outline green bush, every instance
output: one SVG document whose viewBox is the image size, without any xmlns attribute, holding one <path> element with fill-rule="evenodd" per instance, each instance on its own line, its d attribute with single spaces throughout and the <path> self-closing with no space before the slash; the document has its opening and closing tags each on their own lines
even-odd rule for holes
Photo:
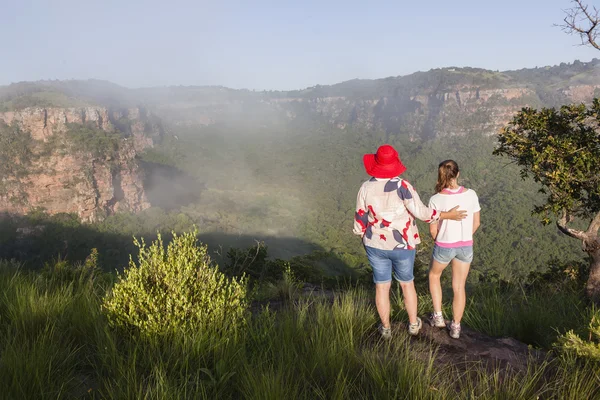
<svg viewBox="0 0 600 400">
<path fill-rule="evenodd" d="M 103 307 L 112 326 L 137 329 L 144 336 L 177 332 L 230 332 L 235 331 L 246 322 L 248 306 L 246 277 L 228 279 L 216 266 L 212 265 L 205 245 L 199 245 L 196 238 L 197 230 L 179 235 L 173 232 L 173 239 L 165 251 L 161 236 L 148 247 L 143 240 L 134 239 L 134 243 L 139 249 L 138 263 L 130 259 L 129 268 L 119 275 L 112 292 L 105 297 Z"/>
<path fill-rule="evenodd" d="M 600 313 L 597 313 L 592 316 L 589 326 L 589 335 L 588 340 L 583 339 L 572 330 L 568 331 L 565 335 L 561 336 L 558 341 L 557 347 L 564 352 L 574 354 L 579 357 L 600 362 Z"/>
</svg>

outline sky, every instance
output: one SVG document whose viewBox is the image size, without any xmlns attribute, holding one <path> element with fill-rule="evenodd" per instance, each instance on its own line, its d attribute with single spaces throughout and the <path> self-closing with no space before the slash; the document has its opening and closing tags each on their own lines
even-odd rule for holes
<svg viewBox="0 0 600 400">
<path fill-rule="evenodd" d="M 0 0 L 0 85 L 21 81 L 48 79 L 103 79 L 128 87 L 183 85 L 213 85 L 261 90 L 288 90 L 335 83 L 357 78 L 371 79 L 402 75 L 447 66 L 466 66 L 503 70 L 550 65 L 600 57 L 599 50 L 578 46 L 580 38 L 568 35 L 552 24 L 560 24 L 564 16 L 563 10 L 570 7 L 570 0 L 521 0 L 487 1 L 477 0 L 409 1 L 265 0 L 227 1 L 139 0 L 99 1 L 77 0 Z"/>
</svg>

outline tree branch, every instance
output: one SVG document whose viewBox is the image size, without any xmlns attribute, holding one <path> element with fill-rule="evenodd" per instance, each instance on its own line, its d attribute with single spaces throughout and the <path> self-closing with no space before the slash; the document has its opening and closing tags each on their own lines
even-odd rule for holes
<svg viewBox="0 0 600 400">
<path fill-rule="evenodd" d="M 556 222 L 557 226 L 561 232 L 571 237 L 585 241 L 588 237 L 587 233 L 582 231 L 570 228 L 567 227 L 568 219 L 568 214 L 564 209 L 563 212 L 562 217 Z"/>
<path fill-rule="evenodd" d="M 587 234 L 591 236 L 597 236 L 600 229 L 600 212 L 598 212 L 590 224 L 587 231 Z"/>
<path fill-rule="evenodd" d="M 564 19 L 564 25 L 560 25 L 565 32 L 569 34 L 578 34 L 580 37 L 583 45 L 589 44 L 600 51 L 600 44 L 598 44 L 596 40 L 598 35 L 597 29 L 600 25 L 600 20 L 599 11 L 593 6 L 593 12 L 589 10 L 588 5 L 584 4 L 582 0 L 573 0 L 575 6 L 569 10 L 565 10 L 566 16 Z M 583 14 L 584 18 L 578 19 L 578 17 Z"/>
<path fill-rule="evenodd" d="M 584 14 L 588 20 L 592 22 L 597 24 L 597 11 L 594 16 L 590 15 L 590 13 L 588 11 L 588 6 L 584 4 L 583 3 L 581 0 L 574 0 L 578 5 L 578 6 Z"/>
</svg>

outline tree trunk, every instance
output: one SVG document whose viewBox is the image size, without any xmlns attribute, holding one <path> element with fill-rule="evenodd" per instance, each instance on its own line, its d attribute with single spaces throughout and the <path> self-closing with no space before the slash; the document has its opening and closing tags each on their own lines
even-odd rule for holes
<svg viewBox="0 0 600 400">
<path fill-rule="evenodd" d="M 600 248 L 597 248 L 592 251 L 588 251 L 591 257 L 591 261 L 588 280 L 586 286 L 586 293 L 588 297 L 596 303 L 600 303 Z"/>
<path fill-rule="evenodd" d="M 566 227 L 569 220 L 568 213 L 564 209 L 562 216 L 556 223 L 560 231 L 571 237 L 581 240 L 583 245 L 582 249 L 589 254 L 591 258 L 589 274 L 585 289 L 587 297 L 596 303 L 600 305 L 600 237 L 597 232 L 600 230 L 600 212 L 598 212 L 591 222 L 587 232 Z"/>
</svg>

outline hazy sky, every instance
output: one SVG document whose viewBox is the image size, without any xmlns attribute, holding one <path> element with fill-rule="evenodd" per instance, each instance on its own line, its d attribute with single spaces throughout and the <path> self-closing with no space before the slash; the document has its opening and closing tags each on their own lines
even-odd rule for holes
<svg viewBox="0 0 600 400">
<path fill-rule="evenodd" d="M 562 22 L 563 10 L 571 5 L 569 0 L 514 0 L 492 1 L 473 0 L 389 1 L 272 0 L 235 1 L 121 0 L 117 1 L 59 0 L 0 0 L 0 85 L 25 80 L 87 78 L 105 79 L 130 87 L 172 85 L 221 85 L 237 88 L 266 89 L 294 89 L 320 84 L 329 84 L 356 78 L 381 78 L 447 66 L 470 66 L 504 70 L 548 65 L 600 57 L 600 51 L 578 46 L 578 38 L 566 35 L 552 24 Z"/>
</svg>

